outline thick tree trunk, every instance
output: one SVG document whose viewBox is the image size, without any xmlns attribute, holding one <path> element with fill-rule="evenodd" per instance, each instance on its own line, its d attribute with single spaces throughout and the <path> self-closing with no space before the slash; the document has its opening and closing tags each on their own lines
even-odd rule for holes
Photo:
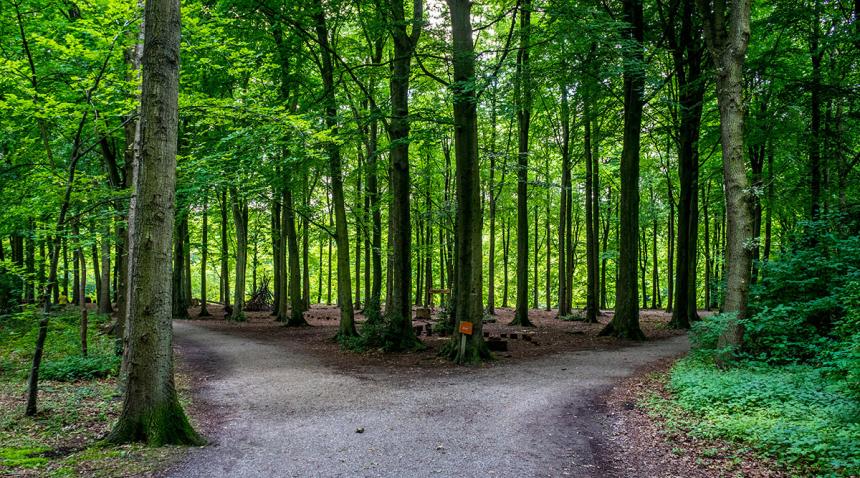
<svg viewBox="0 0 860 478">
<path fill-rule="evenodd" d="M 143 77 L 141 101 L 140 154 L 135 169 L 135 193 L 129 217 L 130 229 L 130 280 L 135 286 L 129 289 L 128 371 L 122 413 L 107 441 L 114 443 L 141 441 L 154 446 L 169 444 L 202 444 L 203 440 L 191 427 L 178 400 L 173 379 L 173 362 L 170 289 L 170 251 L 173 235 L 178 108 L 179 42 L 180 27 L 178 0 L 148 0 L 145 9 L 146 30 L 143 58 Z"/>
<path fill-rule="evenodd" d="M 630 47 L 624 70 L 624 131 L 620 170 L 621 179 L 618 274 L 616 278 L 616 295 L 615 314 L 611 322 L 601 331 L 601 335 L 612 335 L 617 337 L 642 341 L 645 337 L 639 325 L 637 271 L 639 216 L 639 159 L 644 87 L 644 56 L 643 47 L 644 25 L 642 0 L 623 0 L 624 16 L 630 27 L 626 33 L 627 37 L 635 43 L 636 47 Z"/>
<path fill-rule="evenodd" d="M 410 304 L 411 284 L 411 262 L 412 246 L 410 206 L 411 184 L 409 166 L 408 140 L 410 131 L 408 101 L 411 57 L 417 44 L 421 21 L 421 1 L 416 2 L 415 20 L 412 26 L 412 35 L 407 35 L 404 4 L 401 0 L 390 0 L 390 7 L 394 21 L 391 31 L 394 44 L 394 55 L 390 82 L 391 116 L 388 126 L 388 131 L 391 142 L 390 161 L 390 176 L 392 197 L 389 215 L 389 231 L 388 240 L 391 253 L 389 275 L 392 287 L 388 295 L 390 303 L 386 302 L 385 317 L 386 327 L 396 340 L 395 350 L 407 350 L 413 348 L 418 344 L 412 325 L 412 312 Z M 415 300 L 421 300 L 420 290 Z"/>
<path fill-rule="evenodd" d="M 735 314 L 718 341 L 720 347 L 736 347 L 740 345 L 743 337 L 743 328 L 738 321 L 746 317 L 751 271 L 752 254 L 749 246 L 753 238 L 750 189 L 748 182 L 743 152 L 744 113 L 743 90 L 743 69 L 750 33 L 750 0 L 733 0 L 727 5 L 709 0 L 696 0 L 705 18 L 705 37 L 716 67 L 717 96 L 720 113 L 721 138 L 726 206 L 726 225 L 724 234 L 726 238 L 725 277 L 726 287 L 723 310 Z"/>
<path fill-rule="evenodd" d="M 449 355 L 456 363 L 477 363 L 491 355 L 483 339 L 482 326 L 483 307 L 482 268 L 482 229 L 477 124 L 477 95 L 475 89 L 475 57 L 472 33 L 471 0 L 449 0 L 453 46 L 453 110 L 456 177 L 456 190 L 455 251 L 456 261 L 453 297 L 456 325 L 452 339 L 448 345 Z M 461 324 L 472 323 L 472 334 L 464 336 L 459 332 Z"/>
</svg>

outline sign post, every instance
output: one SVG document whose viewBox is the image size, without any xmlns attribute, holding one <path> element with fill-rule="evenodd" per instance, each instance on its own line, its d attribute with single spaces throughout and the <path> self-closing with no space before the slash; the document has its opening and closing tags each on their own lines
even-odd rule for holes
<svg viewBox="0 0 860 478">
<path fill-rule="evenodd" d="M 460 360 L 462 363 L 463 357 L 464 359 L 467 337 L 467 335 L 472 335 L 473 331 L 473 323 L 464 321 L 460 322 L 459 329 L 461 335 L 460 348 Z"/>
</svg>

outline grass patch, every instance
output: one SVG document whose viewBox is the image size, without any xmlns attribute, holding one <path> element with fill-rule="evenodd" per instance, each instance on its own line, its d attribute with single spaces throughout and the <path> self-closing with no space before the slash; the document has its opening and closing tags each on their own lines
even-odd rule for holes
<svg viewBox="0 0 860 478">
<path fill-rule="evenodd" d="M 116 376 L 120 360 L 114 353 L 114 337 L 99 332 L 109 317 L 91 314 L 88 335 L 89 358 L 81 357 L 80 345 L 79 312 L 72 308 L 59 310 L 51 317 L 40 376 L 39 411 L 35 417 L 23 417 L 26 383 L 41 314 L 36 310 L 0 317 L 0 444 L 0 476 L 68 477 L 72 476 L 107 477 L 142 476 L 162 467 L 182 454 L 182 448 L 171 447 L 153 448 L 137 445 L 106 447 L 98 443 L 108 432 L 120 413 L 122 402 L 117 387 Z"/>
<path fill-rule="evenodd" d="M 816 476 L 855 476 L 860 474 L 860 404 L 842 384 L 827 380 L 821 371 L 807 365 L 781 366 L 747 364 L 726 370 L 719 369 L 708 362 L 692 357 L 680 361 L 670 373 L 667 388 L 671 395 L 669 399 L 655 394 L 646 401 L 651 411 L 665 418 L 665 426 L 671 430 L 681 430 L 698 438 L 728 440 L 748 447 L 792 469 Z"/>
</svg>

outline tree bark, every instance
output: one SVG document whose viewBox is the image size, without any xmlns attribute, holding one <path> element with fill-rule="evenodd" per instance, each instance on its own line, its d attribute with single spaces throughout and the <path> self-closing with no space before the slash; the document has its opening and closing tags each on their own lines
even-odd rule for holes
<svg viewBox="0 0 860 478">
<path fill-rule="evenodd" d="M 456 214 L 454 239 L 456 243 L 454 254 L 456 259 L 453 299 L 455 326 L 454 333 L 448 345 L 448 356 L 458 363 L 477 363 L 491 356 L 482 335 L 483 298 L 482 277 L 482 229 L 477 124 L 477 95 L 475 89 L 475 55 L 472 35 L 471 0 L 448 0 L 450 13 L 453 45 L 453 110 L 456 177 Z M 458 327 L 465 322 L 473 323 L 472 334 L 463 338 L 465 346 L 461 348 L 461 334 Z"/>
<path fill-rule="evenodd" d="M 245 321 L 244 311 L 246 287 L 247 254 L 248 248 L 248 204 L 246 199 L 240 197 L 236 188 L 231 188 L 230 195 L 231 206 L 233 217 L 236 236 L 236 258 L 233 309 L 229 319 L 235 321 Z"/>
<path fill-rule="evenodd" d="M 201 264 L 200 281 L 201 285 L 200 304 L 200 311 L 197 317 L 207 317 L 211 315 L 207 308 L 207 281 L 208 247 L 208 191 L 204 190 L 202 220 L 201 256 Z"/>
<path fill-rule="evenodd" d="M 191 427 L 178 400 L 173 379 L 173 362 L 170 287 L 170 251 L 173 233 L 178 112 L 179 45 L 180 23 L 178 0 L 147 0 L 144 17 L 146 25 L 143 58 L 143 78 L 141 99 L 140 154 L 135 169 L 135 194 L 130 213 L 130 281 L 136 286 L 129 288 L 128 370 L 122 412 L 107 441 L 114 443 L 141 441 L 153 446 L 168 444 L 202 444 L 203 440 Z"/>
<path fill-rule="evenodd" d="M 110 261 L 110 241 L 109 243 L 110 227 L 104 229 L 101 243 L 101 289 L 98 302 L 98 312 L 101 314 L 109 314 L 113 313 L 113 308 L 111 302 L 111 284 Z"/>
<path fill-rule="evenodd" d="M 696 0 L 704 19 L 705 38 L 716 68 L 717 97 L 720 114 L 724 183 L 726 203 L 726 226 L 724 232 L 726 239 L 725 275 L 726 289 L 723 301 L 723 311 L 736 314 L 728 323 L 718 342 L 719 347 L 736 348 L 742 343 L 743 328 L 739 321 L 746 317 L 751 272 L 752 252 L 752 225 L 751 200 L 743 152 L 744 110 L 742 76 L 750 32 L 750 0 L 732 0 L 726 4 L 709 0 Z"/>
<path fill-rule="evenodd" d="M 624 68 L 624 131 L 620 170 L 621 179 L 618 274 L 616 278 L 616 295 L 615 314 L 611 322 L 601 331 L 600 335 L 609 335 L 632 340 L 641 340 L 645 338 L 639 324 L 637 273 L 639 218 L 639 159 L 644 87 L 644 54 L 643 47 L 644 25 L 642 0 L 623 0 L 625 21 L 630 25 L 624 35 L 636 45 L 629 48 Z"/>
<path fill-rule="evenodd" d="M 347 226 L 340 147 L 336 141 L 328 141 L 326 147 L 329 163 L 329 170 L 335 221 L 335 237 L 337 248 L 337 281 L 338 303 L 340 310 L 339 337 L 357 336 L 354 319 L 350 270 L 349 240 Z M 337 136 L 337 106 L 335 96 L 334 67 L 331 56 L 324 8 L 321 0 L 316 0 L 314 16 L 317 41 L 321 48 L 321 57 L 320 72 L 323 80 L 326 123 L 333 136 Z"/>
<path fill-rule="evenodd" d="M 407 33 L 407 22 L 405 18 L 405 10 L 402 0 L 389 0 L 390 13 L 393 19 L 391 30 L 394 48 L 390 81 L 391 117 L 388 124 L 388 132 L 391 143 L 390 152 L 390 176 L 392 197 L 389 213 L 389 249 L 391 254 L 389 262 L 389 275 L 392 287 L 388 295 L 391 301 L 386 303 L 385 324 L 391 336 L 396 338 L 392 345 L 395 350 L 410 350 L 419 343 L 412 327 L 412 312 L 410 302 L 412 273 L 411 269 L 412 239 L 410 208 L 411 185 L 408 147 L 410 130 L 408 102 L 411 59 L 421 31 L 422 11 L 421 0 L 415 0 L 411 34 Z M 415 300 L 421 300 L 420 290 Z"/>
<path fill-rule="evenodd" d="M 515 96 L 517 100 L 518 143 L 517 186 L 517 289 L 515 316 L 510 325 L 533 326 L 528 317 L 528 257 L 529 253 L 528 240 L 528 172 L 529 150 L 529 133 L 531 116 L 532 96 L 531 74 L 529 61 L 530 45 L 530 29 L 531 0 L 521 0 L 520 41 L 516 63 Z"/>
</svg>

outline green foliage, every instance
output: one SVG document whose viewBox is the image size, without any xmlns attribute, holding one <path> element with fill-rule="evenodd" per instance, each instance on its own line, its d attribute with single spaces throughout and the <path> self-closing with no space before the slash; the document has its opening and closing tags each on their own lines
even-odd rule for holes
<svg viewBox="0 0 860 478">
<path fill-rule="evenodd" d="M 860 471 L 860 404 L 841 387 L 835 386 L 823 377 L 821 371 L 807 365 L 779 367 L 764 365 L 746 365 L 728 370 L 720 370 L 710 363 L 691 357 L 678 363 L 670 374 L 669 390 L 673 392 L 675 404 L 689 414 L 691 418 L 675 418 L 694 435 L 706 438 L 722 438 L 748 444 L 788 465 L 805 467 L 819 475 L 852 476 Z"/>
<path fill-rule="evenodd" d="M 345 349 L 357 352 L 364 352 L 374 350 L 380 350 L 384 352 L 393 352 L 415 350 L 425 347 L 417 338 L 413 341 L 405 341 L 402 335 L 397 327 L 393 327 L 391 323 L 388 319 L 383 317 L 381 321 L 367 322 L 362 326 L 360 335 L 353 337 L 338 336 L 338 340 L 342 347 Z"/>
<path fill-rule="evenodd" d="M 708 438 L 724 438 L 748 444 L 788 465 L 801 467 L 816 475 L 833 476 L 853 476 L 860 473 L 860 242 L 855 225 L 841 217 L 806 224 L 779 259 L 762 265 L 762 279 L 753 289 L 749 316 L 739 322 L 744 328 L 743 343 L 726 369 L 716 368 L 714 357 L 723 356 L 717 342 L 731 315 L 717 314 L 694 324 L 690 335 L 693 348 L 692 356 L 678 363 L 671 373 L 669 388 L 674 394 L 672 405 L 682 409 L 684 414 L 656 404 L 657 409 L 679 421 L 693 433 Z"/>
<path fill-rule="evenodd" d="M 115 359 L 111 358 L 115 351 L 115 342 L 113 337 L 101 333 L 100 329 L 110 318 L 94 314 L 90 316 L 88 331 L 88 347 L 91 359 L 81 358 L 80 339 L 80 316 L 75 308 L 67 308 L 51 316 L 44 350 L 42 375 L 42 379 L 51 379 L 44 373 L 73 377 L 78 373 L 83 374 L 78 378 L 87 378 L 87 374 L 97 374 L 93 376 L 107 376 L 109 372 L 101 372 L 115 367 Z M 29 308 L 22 312 L 5 316 L 0 319 L 0 378 L 18 381 L 28 373 L 36 340 L 41 312 L 33 308 Z"/>
<path fill-rule="evenodd" d="M 49 361 L 43 364 L 40 373 L 40 378 L 47 380 L 65 381 L 90 380 L 98 378 L 104 378 L 115 374 L 118 370 L 120 362 L 120 358 L 113 354 L 109 355 L 100 355 L 85 357 L 75 356 L 71 356 L 55 361 Z"/>
</svg>

